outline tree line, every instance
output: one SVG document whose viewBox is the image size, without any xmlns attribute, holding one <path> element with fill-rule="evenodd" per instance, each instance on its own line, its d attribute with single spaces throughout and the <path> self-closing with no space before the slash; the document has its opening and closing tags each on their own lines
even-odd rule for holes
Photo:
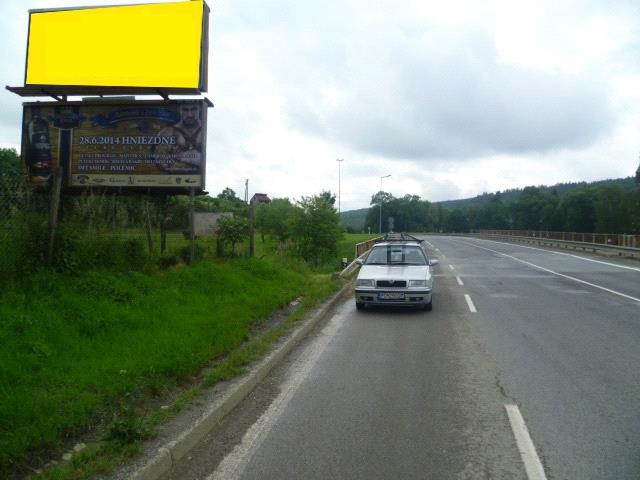
<svg viewBox="0 0 640 480">
<path fill-rule="evenodd" d="M 79 195 L 63 196 L 61 207 L 62 226 L 61 235 L 67 230 L 74 236 L 96 236 L 113 233 L 157 230 L 162 222 L 167 231 L 182 231 L 188 238 L 190 203 L 189 196 L 121 195 L 109 191 L 95 192 L 89 190 Z M 335 261 L 338 241 L 342 233 L 335 205 L 336 197 L 330 192 L 325 191 L 293 202 L 287 198 L 274 199 L 271 203 L 257 205 L 255 211 L 255 229 L 262 238 L 273 235 L 280 250 L 316 266 Z M 49 193 L 35 190 L 23 181 L 19 154 L 13 149 L 0 148 L 0 234 L 0 239 L 15 246 L 15 263 L 20 263 L 20 258 L 37 258 L 46 232 Z M 246 241 L 249 233 L 251 208 L 228 187 L 216 195 L 198 195 L 194 200 L 194 212 L 230 213 L 218 220 L 218 255 L 235 254 L 236 245 Z M 148 234 L 149 251 L 154 249 L 152 234 Z"/>
<path fill-rule="evenodd" d="M 382 225 L 382 232 L 389 231 L 389 219 L 392 218 L 393 230 L 402 231 L 468 232 L 474 230 L 525 230 L 623 234 L 640 234 L 640 188 L 625 189 L 619 186 L 596 184 L 575 188 L 562 195 L 553 189 L 531 186 L 524 188 L 516 200 L 505 202 L 501 193 L 485 194 L 485 203 L 458 208 L 446 208 L 440 204 L 422 200 L 417 195 L 408 195 L 398 198 L 387 192 L 379 192 L 372 196 L 363 231 L 378 232 Z"/>
</svg>

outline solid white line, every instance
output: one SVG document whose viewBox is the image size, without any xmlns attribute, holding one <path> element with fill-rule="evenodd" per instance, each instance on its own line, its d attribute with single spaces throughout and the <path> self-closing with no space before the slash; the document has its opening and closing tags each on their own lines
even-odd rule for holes
<svg viewBox="0 0 640 480">
<path fill-rule="evenodd" d="M 305 355 L 293 365 L 288 378 L 279 395 L 257 421 L 247 431 L 241 441 L 221 462 L 213 473 L 207 477 L 207 480 L 236 480 L 240 478 L 252 458 L 284 411 L 296 392 L 318 360 L 343 323 L 345 315 L 337 314 L 332 318 L 327 326 L 323 329 L 321 337 L 311 345 Z"/>
<path fill-rule="evenodd" d="M 469 309 L 471 313 L 476 313 L 477 311 L 474 304 L 473 303 L 470 296 L 467 294 L 465 294 L 465 299 L 467 303 Z"/>
<path fill-rule="evenodd" d="M 557 255 L 561 255 L 573 257 L 577 259 L 619 268 L 624 269 L 640 272 L 640 268 L 617 264 L 594 259 L 589 258 L 574 254 L 563 252 L 558 252 L 534 247 L 516 244 L 509 242 L 502 242 L 494 240 L 479 239 L 479 240 L 506 245 L 516 246 L 520 248 L 524 248 L 539 251 L 550 253 Z"/>
<path fill-rule="evenodd" d="M 535 447 L 532 441 L 525 423 L 517 405 L 513 404 L 505 404 L 505 408 L 524 464 L 528 479 L 531 480 L 546 480 L 546 476 L 542 465 L 537 454 Z"/>
<path fill-rule="evenodd" d="M 464 286 L 464 284 L 461 279 L 460 276 L 456 276 L 456 279 L 459 286 Z"/>
<path fill-rule="evenodd" d="M 574 277 L 559 273 L 541 266 L 526 261 L 505 253 L 487 248 L 471 243 L 469 244 L 477 248 L 492 252 L 514 260 L 532 267 L 552 274 L 564 278 L 608 292 L 636 302 L 640 303 L 640 299 L 605 287 L 582 280 Z"/>
</svg>

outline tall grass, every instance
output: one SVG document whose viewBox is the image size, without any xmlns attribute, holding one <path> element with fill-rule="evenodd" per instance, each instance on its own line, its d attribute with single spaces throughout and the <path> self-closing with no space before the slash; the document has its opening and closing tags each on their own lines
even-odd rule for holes
<svg viewBox="0 0 640 480">
<path fill-rule="evenodd" d="M 232 351 L 247 338 L 250 328 L 274 310 L 305 292 L 309 272 L 297 271 L 263 260 L 238 259 L 224 264 L 205 262 L 190 268 L 184 266 L 153 275 L 108 270 L 95 270 L 70 275 L 41 270 L 19 286 L 9 286 L 0 293 L 0 457 L 0 471 L 6 471 L 25 459 L 28 454 L 52 448 L 63 438 L 109 420 L 114 406 L 133 397 L 158 393 L 180 382 L 212 359 Z"/>
<path fill-rule="evenodd" d="M 256 242 L 257 259 L 235 258 L 222 261 L 209 259 L 189 267 L 181 263 L 167 270 L 155 268 L 157 258 L 146 253 L 142 239 L 124 236 L 81 237 L 63 230 L 61 236 L 67 244 L 56 261 L 57 269 L 38 269 L 17 279 L 5 281 L 0 293 L 0 477 L 22 469 L 23 465 L 48 457 L 66 440 L 96 427 L 126 437 L 132 424 L 118 423 L 119 413 L 138 400 L 161 395 L 192 376 L 212 360 L 236 352 L 254 329 L 275 310 L 301 295 L 318 299 L 334 290 L 328 275 L 320 275 L 294 258 L 279 254 L 273 243 Z M 363 240 L 358 236 L 348 235 L 340 241 L 339 255 L 351 257 L 355 242 Z M 169 237 L 169 250 L 175 253 L 187 245 L 185 238 L 174 235 Z M 231 372 L 255 355 L 245 353 L 231 357 Z M 199 241 L 206 257 L 215 250 L 214 241 Z M 328 271 L 339 270 L 339 257 L 335 266 L 326 266 Z M 223 379 L 228 374 L 214 373 Z"/>
</svg>

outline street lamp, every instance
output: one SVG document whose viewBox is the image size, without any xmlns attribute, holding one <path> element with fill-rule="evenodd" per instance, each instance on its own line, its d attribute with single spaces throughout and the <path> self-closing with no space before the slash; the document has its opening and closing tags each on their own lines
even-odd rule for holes
<svg viewBox="0 0 640 480">
<path fill-rule="evenodd" d="M 381 236 L 382 230 L 382 206 L 383 200 L 381 195 L 380 197 L 380 202 L 379 223 L 379 233 Z M 383 190 L 382 183 L 382 179 L 391 177 L 391 174 L 387 174 L 389 175 L 381 176 L 380 179 L 381 185 L 380 189 L 380 193 L 382 194 Z"/>
<path fill-rule="evenodd" d="M 338 213 L 340 214 L 340 209 L 341 193 L 340 195 L 341 187 L 341 168 L 340 170 L 341 163 L 345 160 L 343 159 L 336 159 L 337 163 L 338 161 L 339 171 L 339 181 L 338 200 Z"/>
</svg>

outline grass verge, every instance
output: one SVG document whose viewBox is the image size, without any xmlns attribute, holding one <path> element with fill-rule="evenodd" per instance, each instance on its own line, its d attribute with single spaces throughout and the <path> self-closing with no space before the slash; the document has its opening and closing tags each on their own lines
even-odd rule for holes
<svg viewBox="0 0 640 480">
<path fill-rule="evenodd" d="M 43 479 L 83 479 L 107 472 L 137 452 L 142 441 L 153 435 L 154 428 L 189 404 L 207 386 L 238 375 L 272 348 L 273 343 L 290 331 L 309 310 L 341 286 L 330 280 L 331 274 L 319 274 L 292 260 L 266 258 L 256 259 L 234 259 L 223 263 L 201 262 L 191 267 L 180 265 L 163 272 L 145 273 L 99 268 L 71 275 L 42 270 L 19 284 L 8 284 L 0 294 L 0 478 L 21 478 L 48 463 L 47 468 L 32 477 Z M 270 314 L 299 296 L 304 298 L 299 308 L 276 326 L 267 329 L 265 323 Z M 77 443 L 79 438 L 92 440 L 69 460 L 52 465 L 51 458 L 59 458 Z M 367 236 L 345 235 L 338 250 L 352 252 L 355 244 Z M 182 392 L 168 408 L 157 410 L 159 400 L 168 398 L 169 392 Z M 260 328 L 262 335 L 251 334 Z"/>
</svg>

